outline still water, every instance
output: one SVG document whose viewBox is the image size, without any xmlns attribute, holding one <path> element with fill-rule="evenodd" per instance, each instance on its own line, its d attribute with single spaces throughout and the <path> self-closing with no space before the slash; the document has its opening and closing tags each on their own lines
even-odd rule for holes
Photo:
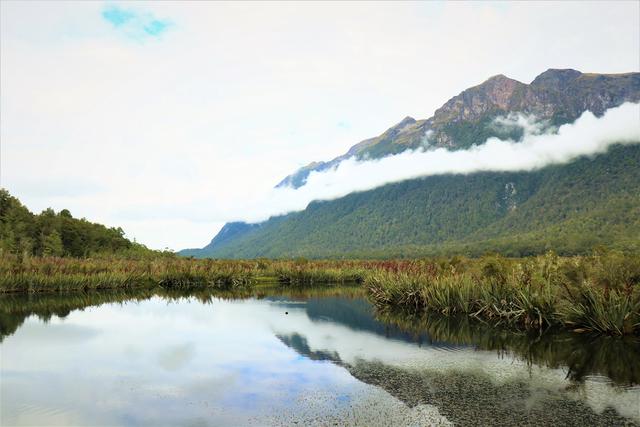
<svg viewBox="0 0 640 427">
<path fill-rule="evenodd" d="M 377 313 L 358 289 L 327 288 L 300 292 L 275 289 L 242 295 L 219 294 L 113 293 L 0 297 L 0 425 L 129 425 L 133 426 L 286 425 L 640 425 L 640 343 L 636 341 L 557 333 L 515 334 L 464 319 L 414 318 L 398 313 Z"/>
</svg>

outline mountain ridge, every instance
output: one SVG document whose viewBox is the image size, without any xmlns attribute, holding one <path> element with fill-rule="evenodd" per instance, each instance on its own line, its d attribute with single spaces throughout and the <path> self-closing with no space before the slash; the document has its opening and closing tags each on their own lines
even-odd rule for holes
<svg viewBox="0 0 640 427">
<path fill-rule="evenodd" d="M 464 149 L 475 143 L 483 142 L 490 136 L 519 137 L 515 134 L 495 135 L 495 129 L 488 129 L 496 117 L 510 113 L 534 114 L 539 120 L 549 120 L 555 126 L 574 121 L 587 109 L 599 117 L 608 109 L 629 101 L 640 102 L 640 73 L 597 74 L 585 73 L 571 69 L 548 69 L 539 75 L 528 85 L 500 74 L 492 76 L 481 83 L 464 90 L 446 102 L 428 119 L 418 120 L 408 116 L 376 137 L 366 139 L 352 146 L 347 152 L 328 161 L 316 161 L 299 169 L 279 182 L 276 187 L 297 187 L 303 186 L 310 172 L 327 170 L 348 158 L 355 157 L 359 159 L 378 158 L 425 146 L 446 148 L 451 150 Z"/>
<path fill-rule="evenodd" d="M 437 175 L 388 184 L 369 191 L 356 192 L 335 200 L 311 202 L 305 210 L 271 218 L 225 242 L 182 254 L 186 256 L 228 258 L 282 257 L 335 258 L 364 258 L 411 257 L 460 254 L 478 256 L 488 252 L 497 252 L 511 256 L 524 256 L 538 254 L 554 248 L 559 254 L 572 255 L 586 253 L 599 244 L 627 251 L 640 251 L 640 167 L 640 144 L 613 146 L 607 153 L 592 157 L 584 156 L 567 164 L 550 166 L 530 172 L 480 172 L 468 175 L 458 174 Z"/>
<path fill-rule="evenodd" d="M 520 129 L 502 130 L 493 125 L 495 118 L 513 113 L 531 114 L 555 127 L 573 121 L 587 110 L 600 117 L 608 108 L 616 107 L 627 101 L 640 102 L 640 73 L 603 74 L 585 73 L 571 69 L 548 69 L 526 84 L 500 74 L 491 77 L 478 85 L 468 88 L 450 99 L 434 112 L 432 117 L 420 121 L 408 116 L 377 137 L 366 139 L 354 145 L 345 153 L 329 161 L 314 162 L 286 177 L 276 186 L 297 188 L 305 184 L 309 172 L 326 170 L 335 166 L 343 160 L 353 157 L 360 159 L 378 158 L 399 153 L 406 150 L 424 147 L 446 148 L 453 151 L 467 148 L 474 144 L 481 143 L 492 136 L 517 140 L 523 135 Z M 218 250 L 248 235 L 260 233 L 271 224 L 289 221 L 292 214 L 272 218 L 259 224 L 230 223 L 224 226 L 218 235 L 205 248 L 180 251 L 183 256 L 235 256 L 231 252 Z M 320 202 L 311 202 L 305 211 L 312 211 Z M 385 194 L 386 198 L 394 198 L 393 194 Z M 437 209 L 448 209 L 445 205 Z"/>
</svg>

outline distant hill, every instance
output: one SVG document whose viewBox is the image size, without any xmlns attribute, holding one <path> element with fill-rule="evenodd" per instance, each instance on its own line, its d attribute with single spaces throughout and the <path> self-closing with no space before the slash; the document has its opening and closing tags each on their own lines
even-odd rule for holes
<svg viewBox="0 0 640 427">
<path fill-rule="evenodd" d="M 100 224 L 90 222 L 85 219 L 74 218 L 68 210 L 64 209 L 57 213 L 48 208 L 39 214 L 33 214 L 16 198 L 10 195 L 9 191 L 0 188 L 0 253 L 25 254 L 35 256 L 63 256 L 82 257 L 100 254 L 150 255 L 158 252 L 150 250 L 142 245 L 132 242 L 124 237 L 124 231 L 120 228 L 110 228 Z"/>
<path fill-rule="evenodd" d="M 593 159 L 584 158 L 567 165 L 553 166 L 534 172 L 435 176 L 393 184 L 326 202 L 312 202 L 304 211 L 276 217 L 258 224 L 228 223 L 206 248 L 180 251 L 180 255 L 202 257 L 343 257 L 421 256 L 448 253 L 479 254 L 486 251 L 497 251 L 513 255 L 540 253 L 550 248 L 566 253 L 581 253 L 600 243 L 627 249 L 640 249 L 640 158 L 638 146 L 619 147 Z M 355 144 L 347 153 L 325 162 L 315 162 L 286 177 L 277 185 L 296 188 L 304 185 L 309 172 L 327 170 L 350 156 L 358 159 L 379 158 L 426 146 L 458 150 L 482 143 L 493 136 L 518 140 L 522 135 L 521 128 L 505 129 L 494 126 L 495 118 L 513 113 L 531 114 L 553 126 L 572 122 L 588 109 L 598 117 L 608 109 L 629 101 L 640 102 L 640 72 L 611 75 L 552 69 L 546 71 L 527 84 L 499 75 L 464 91 L 448 101 L 428 119 L 418 120 L 408 117 L 379 136 Z"/>
</svg>

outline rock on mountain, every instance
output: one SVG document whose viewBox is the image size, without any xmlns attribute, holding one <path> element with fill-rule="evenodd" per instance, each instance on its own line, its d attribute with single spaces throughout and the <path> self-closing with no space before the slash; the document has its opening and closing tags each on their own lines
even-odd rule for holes
<svg viewBox="0 0 640 427">
<path fill-rule="evenodd" d="M 331 160 L 311 163 L 283 179 L 277 186 L 289 186 L 295 188 L 303 186 L 310 171 L 322 171 L 334 166 L 346 158 L 355 157 L 359 159 L 383 157 L 426 146 L 446 148 L 452 150 L 465 149 L 474 144 L 482 143 L 491 136 L 518 138 L 518 132 L 503 135 L 493 124 L 496 117 L 512 113 L 530 114 L 553 125 L 559 125 L 572 122 L 588 109 L 598 117 L 608 109 L 629 101 L 640 101 L 640 73 L 612 74 L 583 73 L 570 69 L 550 69 L 537 76 L 529 85 L 502 75 L 493 76 L 479 85 L 467 89 L 449 100 L 428 119 L 418 121 L 408 116 L 379 136 L 365 140 L 351 147 L 348 152 Z"/>
</svg>

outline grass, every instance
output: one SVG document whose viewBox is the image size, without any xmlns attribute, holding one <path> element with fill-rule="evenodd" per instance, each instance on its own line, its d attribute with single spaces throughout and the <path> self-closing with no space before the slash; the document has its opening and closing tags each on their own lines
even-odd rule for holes
<svg viewBox="0 0 640 427">
<path fill-rule="evenodd" d="M 236 261 L 216 260 L 200 260 L 172 257 L 165 257 L 153 259 L 124 259 L 116 257 L 104 257 L 80 259 L 76 258 L 42 257 L 19 257 L 7 254 L 0 256 L 0 292 L 84 291 L 102 289 L 117 289 L 161 287 L 166 289 L 211 288 L 230 290 L 249 287 L 261 282 L 277 282 L 283 285 L 345 284 L 362 282 L 366 273 L 365 265 L 356 261 L 308 261 L 303 259 L 275 261 L 269 260 Z"/>
<path fill-rule="evenodd" d="M 367 271 L 363 266 L 353 265 L 348 263 L 330 262 L 319 262 L 299 261 L 290 263 L 278 263 L 272 270 L 274 275 L 279 282 L 283 283 L 301 285 L 307 285 L 329 283 L 339 284 L 352 283 L 360 283 L 364 281 Z"/>
<path fill-rule="evenodd" d="M 579 332 L 589 331 L 614 335 L 640 335 L 640 257 L 614 252 L 599 251 L 591 256 L 561 258 L 551 253 L 537 257 L 513 259 L 493 255 L 475 259 L 461 257 L 408 260 L 369 261 L 347 260 L 340 261 L 324 260 L 200 260 L 172 257 L 152 259 L 128 259 L 104 257 L 81 259 L 73 258 L 0 256 L 0 292 L 32 293 L 50 291 L 64 292 L 109 289 L 210 289 L 234 291 L 251 289 L 260 283 L 273 282 L 289 287 L 300 287 L 324 284 L 362 284 L 373 303 L 379 307 L 396 307 L 415 312 L 434 312 L 444 315 L 463 315 L 519 329 L 541 330 L 555 325 Z"/>
<path fill-rule="evenodd" d="M 434 312 L 445 315 L 460 314 L 500 324 L 504 323 L 521 329 L 541 329 L 559 325 L 577 332 L 591 331 L 615 335 L 640 334 L 640 262 L 639 258 L 616 253 L 600 253 L 590 257 L 560 258 L 552 254 L 526 259 L 505 259 L 495 256 L 448 265 L 435 263 L 419 271 L 376 271 L 369 275 L 364 283 L 373 302 L 380 307 L 402 307 L 418 312 Z"/>
<path fill-rule="evenodd" d="M 37 258 L 19 258 L 6 255 L 0 258 L 0 292 L 82 291 L 101 289 L 116 289 L 161 287 L 169 289 L 174 288 L 209 287 L 221 289 L 232 289 L 250 285 L 255 275 L 252 265 L 241 262 L 226 262 L 205 260 L 198 262 L 176 258 L 164 258 L 145 260 L 127 260 L 107 257 L 103 258 L 87 259 L 47 257 Z"/>
</svg>

